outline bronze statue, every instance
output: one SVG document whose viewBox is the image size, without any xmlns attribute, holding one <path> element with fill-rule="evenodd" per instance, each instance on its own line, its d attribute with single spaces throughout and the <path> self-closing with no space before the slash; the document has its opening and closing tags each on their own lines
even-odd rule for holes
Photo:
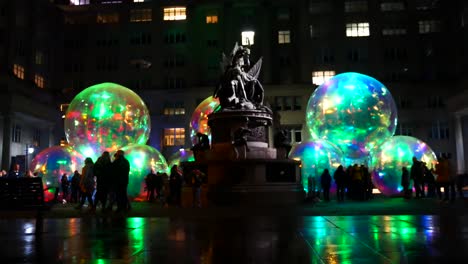
<svg viewBox="0 0 468 264">
<path fill-rule="evenodd" d="M 262 58 L 260 58 L 254 66 L 250 67 L 250 62 L 249 58 L 250 54 L 250 49 L 246 47 L 240 46 L 236 43 L 229 57 L 226 57 L 223 53 L 223 59 L 221 63 L 221 69 L 223 72 L 221 79 L 214 93 L 214 98 L 219 98 L 221 107 L 223 109 L 256 109 L 263 108 L 264 90 L 258 79 L 262 62 Z"/>
</svg>

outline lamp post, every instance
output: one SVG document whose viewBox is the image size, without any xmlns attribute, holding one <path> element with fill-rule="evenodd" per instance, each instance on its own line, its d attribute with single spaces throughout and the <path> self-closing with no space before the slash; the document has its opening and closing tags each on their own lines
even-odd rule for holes
<svg viewBox="0 0 468 264">
<path fill-rule="evenodd" d="M 25 167 L 24 165 L 25 170 L 25 174 L 29 173 L 28 172 L 28 168 L 29 158 L 28 158 L 30 154 L 33 154 L 35 150 L 33 145 L 29 144 L 26 144 L 25 151 Z"/>
</svg>

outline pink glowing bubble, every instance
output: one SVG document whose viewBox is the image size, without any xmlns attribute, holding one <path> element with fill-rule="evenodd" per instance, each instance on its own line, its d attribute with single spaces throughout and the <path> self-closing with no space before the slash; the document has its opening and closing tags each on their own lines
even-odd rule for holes
<svg viewBox="0 0 468 264">
<path fill-rule="evenodd" d="M 193 145 L 198 144 L 196 135 L 198 132 L 204 134 L 208 135 L 211 143 L 211 133 L 210 129 L 208 125 L 208 115 L 212 113 L 219 105 L 219 98 L 214 98 L 211 96 L 201 102 L 195 109 L 192 115 L 190 123 L 191 135 L 191 140 Z"/>
</svg>

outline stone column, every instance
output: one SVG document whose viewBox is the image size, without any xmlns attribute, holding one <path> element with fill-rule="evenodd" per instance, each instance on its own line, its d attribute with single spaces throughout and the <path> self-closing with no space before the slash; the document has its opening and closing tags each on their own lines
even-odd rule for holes
<svg viewBox="0 0 468 264">
<path fill-rule="evenodd" d="M 463 134 L 461 120 L 461 115 L 456 113 L 455 118 L 455 143 L 456 147 L 457 165 L 457 174 L 460 174 L 465 173 L 465 164 L 464 149 Z"/>
<path fill-rule="evenodd" d="M 4 169 L 9 170 L 10 163 L 11 157 L 10 158 L 11 152 L 11 140 L 12 120 L 11 115 L 7 113 L 4 117 L 3 122 L 3 144 L 2 153 L 1 168 Z"/>
</svg>

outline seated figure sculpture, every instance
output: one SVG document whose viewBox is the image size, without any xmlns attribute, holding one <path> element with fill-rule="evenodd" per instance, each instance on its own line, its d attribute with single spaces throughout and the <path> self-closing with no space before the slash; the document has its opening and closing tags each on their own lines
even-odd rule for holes
<svg viewBox="0 0 468 264">
<path fill-rule="evenodd" d="M 256 109 L 265 108 L 263 105 L 264 93 L 264 89 L 258 80 L 258 76 L 260 72 L 262 61 L 261 57 L 259 60 L 254 66 L 250 67 L 250 51 L 247 47 L 239 46 L 236 43 L 234 48 L 229 57 L 227 57 L 223 54 L 222 68 L 223 72 L 220 82 L 214 93 L 214 97 L 220 99 L 220 105 L 222 109 Z"/>
</svg>

